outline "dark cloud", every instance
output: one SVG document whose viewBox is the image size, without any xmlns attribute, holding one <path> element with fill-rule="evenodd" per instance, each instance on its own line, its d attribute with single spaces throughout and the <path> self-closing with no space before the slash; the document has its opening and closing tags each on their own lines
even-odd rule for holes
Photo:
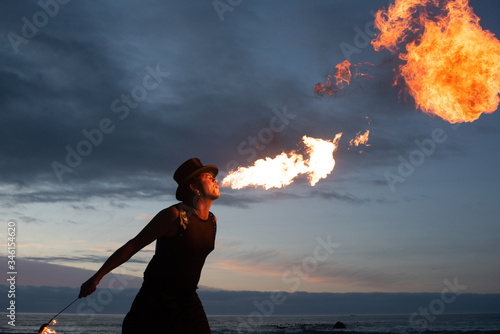
<svg viewBox="0 0 500 334">
<path fill-rule="evenodd" d="M 1 194 L 3 200 L 17 203 L 38 202 L 79 201 L 94 196 L 125 198 L 157 197 L 174 192 L 171 176 L 177 165 L 195 155 L 204 162 L 217 164 L 225 172 L 234 164 L 249 165 L 254 159 L 296 148 L 302 135 L 332 139 L 336 132 L 345 132 L 337 155 L 338 171 L 349 177 L 361 169 L 396 165 L 398 156 L 406 154 L 415 148 L 414 140 L 428 137 L 433 128 L 446 125 L 413 110 L 413 105 L 398 102 L 399 89 L 392 87 L 392 69 L 399 62 L 387 53 L 375 54 L 369 45 L 357 46 L 360 52 L 353 55 L 354 61 L 374 61 L 374 79 L 355 81 L 345 92 L 334 98 L 315 96 L 312 89 L 317 82 L 321 82 L 345 56 L 341 51 L 342 43 L 356 45 L 356 27 L 369 31 L 373 13 L 386 1 L 364 2 L 354 5 L 341 1 L 313 5 L 299 1 L 274 3 L 254 2 L 241 4 L 221 22 L 211 3 L 204 1 L 186 3 L 151 1 L 138 3 L 129 1 L 117 3 L 90 3 L 72 2 L 60 6 L 57 14 L 16 52 L 7 38 L 0 47 L 0 153 L 0 181 L 7 185 L 23 186 L 20 195 Z M 13 4 L 3 3 L 0 33 L 5 36 L 9 33 L 22 34 L 23 17 L 30 19 L 41 8 L 34 3 Z M 347 141 L 358 132 L 371 129 L 370 144 L 362 157 L 347 151 Z M 284 110 L 295 117 L 284 120 L 282 130 L 252 146 L 249 137 L 257 138 L 263 129 L 269 129 L 271 120 Z M 149 72 L 146 68 L 161 69 L 161 82 L 140 101 L 135 99 Z M 443 158 L 465 153 L 460 143 L 449 141 L 434 156 Z M 356 203 L 364 200 L 333 192 L 329 193 L 312 191 L 311 195 Z M 233 194 L 219 203 L 242 207 L 257 199 L 242 199 Z M 111 133 L 95 134 L 104 119 L 110 119 Z M 83 131 L 94 133 L 97 144 L 84 147 L 90 141 Z M 74 156 L 79 147 L 87 153 Z"/>
<path fill-rule="evenodd" d="M 104 263 L 108 258 L 108 256 L 85 255 L 87 256 L 73 256 L 69 257 L 63 256 L 55 256 L 33 257 L 24 257 L 23 260 L 31 261 L 35 261 L 47 263 L 59 263 L 63 262 L 68 263 Z M 126 262 L 133 263 L 147 263 L 150 261 L 141 260 L 136 258 L 132 258 Z M 143 252 L 147 252 L 145 249 Z"/>
<path fill-rule="evenodd" d="M 0 199 L 5 203 L 13 207 L 28 203 L 48 203 L 65 202 L 70 204 L 73 209 L 82 210 L 95 210 L 94 206 L 83 203 L 81 204 L 75 204 L 95 197 L 100 198 L 108 198 L 116 206 L 124 208 L 124 204 L 116 201 L 132 199 L 160 198 L 175 193 L 175 189 L 173 185 L 173 181 L 168 182 L 157 178 L 151 179 L 139 178 L 137 182 L 127 182 L 110 180 L 109 183 L 92 183 L 86 184 L 73 182 L 72 184 L 65 186 L 49 186 L 44 188 L 35 186 L 26 187 L 24 191 L 15 193 L 8 191 L 0 194 Z"/>
<path fill-rule="evenodd" d="M 17 285 L 64 287 L 78 288 L 85 281 L 95 273 L 95 271 L 57 264 L 48 262 L 63 261 L 67 263 L 73 263 L 70 258 L 62 257 L 52 257 L 34 258 L 17 258 L 16 265 L 20 272 L 22 269 L 23 274 L 17 276 Z M 141 286 L 142 282 L 142 278 L 128 275 L 124 275 L 124 269 L 117 269 L 115 273 L 111 273 L 107 275 L 103 279 L 100 286 L 104 288 L 112 286 L 113 281 L 117 279 L 121 282 L 123 282 L 122 286 L 132 288 L 137 288 Z M 84 256 L 80 258 L 83 261 L 92 260 L 92 256 L 86 257 Z M 1 258 L 7 262 L 7 257 Z M 98 261 L 104 261 L 100 257 Z"/>
<path fill-rule="evenodd" d="M 42 221 L 42 220 L 36 217 L 27 216 L 23 215 L 22 215 L 17 218 L 21 221 L 28 223 L 41 223 Z"/>
<path fill-rule="evenodd" d="M 77 205 L 75 204 L 71 204 L 70 207 L 71 208 L 78 211 L 86 211 L 91 210 L 93 211 L 97 209 L 93 206 L 88 204 Z"/>
<path fill-rule="evenodd" d="M 356 204 L 363 204 L 369 202 L 369 200 L 367 199 L 362 199 L 350 194 L 341 194 L 335 191 L 325 192 L 312 190 L 311 193 L 314 196 L 318 196 L 324 199 L 334 199 L 351 203 Z"/>
</svg>

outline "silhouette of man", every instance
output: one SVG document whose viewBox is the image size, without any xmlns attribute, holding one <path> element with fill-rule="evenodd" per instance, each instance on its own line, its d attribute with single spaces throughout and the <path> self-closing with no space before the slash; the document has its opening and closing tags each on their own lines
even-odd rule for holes
<svg viewBox="0 0 500 334">
<path fill-rule="evenodd" d="M 143 284 L 123 322 L 122 333 L 194 333 L 201 334 L 210 333 L 208 321 L 202 305 L 196 292 L 197 286 L 206 257 L 214 249 L 216 230 L 216 217 L 209 211 L 213 201 L 220 197 L 219 187 L 216 179 L 218 168 L 212 165 L 203 165 L 198 158 L 192 158 L 183 163 L 174 173 L 174 178 L 178 185 L 176 197 L 180 202 L 161 211 L 136 236 L 114 252 L 96 273 L 81 286 L 79 297 L 85 297 L 94 292 L 101 279 L 108 273 L 128 260 L 141 249 L 156 240 L 155 254 L 145 270 Z"/>
</svg>

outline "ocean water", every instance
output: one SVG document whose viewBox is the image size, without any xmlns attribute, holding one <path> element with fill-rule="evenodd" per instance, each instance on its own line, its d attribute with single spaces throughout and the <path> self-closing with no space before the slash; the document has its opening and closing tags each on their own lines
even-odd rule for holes
<svg viewBox="0 0 500 334">
<path fill-rule="evenodd" d="M 258 334 L 277 333 L 295 333 L 299 334 L 320 333 L 429 333 L 437 334 L 442 333 L 450 334 L 455 333 L 500 333 L 500 314 L 463 314 L 459 315 L 440 315 L 434 318 L 427 318 L 412 319 L 407 315 L 365 315 L 283 316 L 255 317 L 243 316 L 208 316 L 213 334 L 232 333 L 254 333 Z M 93 316 L 88 315 L 62 314 L 57 317 L 58 323 L 50 327 L 59 334 L 121 334 L 121 325 L 124 315 L 105 315 L 101 314 Z M 16 327 L 8 325 L 8 320 L 6 313 L 1 313 L 0 333 L 32 334 L 37 333 L 40 326 L 50 320 L 53 314 L 33 313 L 26 313 L 16 314 Z M 333 325 L 338 321 L 342 322 L 346 325 L 346 329 L 333 329 Z"/>
</svg>

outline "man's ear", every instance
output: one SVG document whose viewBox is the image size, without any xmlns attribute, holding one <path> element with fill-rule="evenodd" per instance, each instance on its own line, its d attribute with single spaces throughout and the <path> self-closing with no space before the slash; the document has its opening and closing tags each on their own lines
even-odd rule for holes
<svg viewBox="0 0 500 334">
<path fill-rule="evenodd" d="M 197 188 L 192 184 L 190 184 L 190 189 L 194 192 L 196 192 Z"/>
</svg>

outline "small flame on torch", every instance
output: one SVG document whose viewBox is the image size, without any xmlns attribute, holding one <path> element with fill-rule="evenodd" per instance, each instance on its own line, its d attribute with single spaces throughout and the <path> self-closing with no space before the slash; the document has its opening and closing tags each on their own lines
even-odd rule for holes
<svg viewBox="0 0 500 334">
<path fill-rule="evenodd" d="M 231 171 L 221 182 L 221 186 L 235 189 L 239 189 L 250 186 L 261 186 L 266 189 L 275 188 L 281 188 L 292 183 L 295 178 L 300 174 L 308 174 L 311 186 L 314 186 L 319 180 L 328 176 L 334 168 L 335 164 L 333 153 L 337 148 L 342 133 L 338 133 L 332 141 L 303 136 L 302 140 L 306 147 L 306 152 L 309 156 L 309 159 L 304 159 L 304 156 L 293 151 L 289 153 L 284 152 L 274 158 L 267 157 L 256 161 L 253 166 L 247 167 L 240 167 L 235 171 Z"/>
<path fill-rule="evenodd" d="M 39 333 L 42 334 L 56 334 L 58 333 L 54 330 L 49 328 L 49 326 L 55 325 L 58 322 L 55 319 L 53 320 L 42 329 L 44 330 Z"/>
</svg>

